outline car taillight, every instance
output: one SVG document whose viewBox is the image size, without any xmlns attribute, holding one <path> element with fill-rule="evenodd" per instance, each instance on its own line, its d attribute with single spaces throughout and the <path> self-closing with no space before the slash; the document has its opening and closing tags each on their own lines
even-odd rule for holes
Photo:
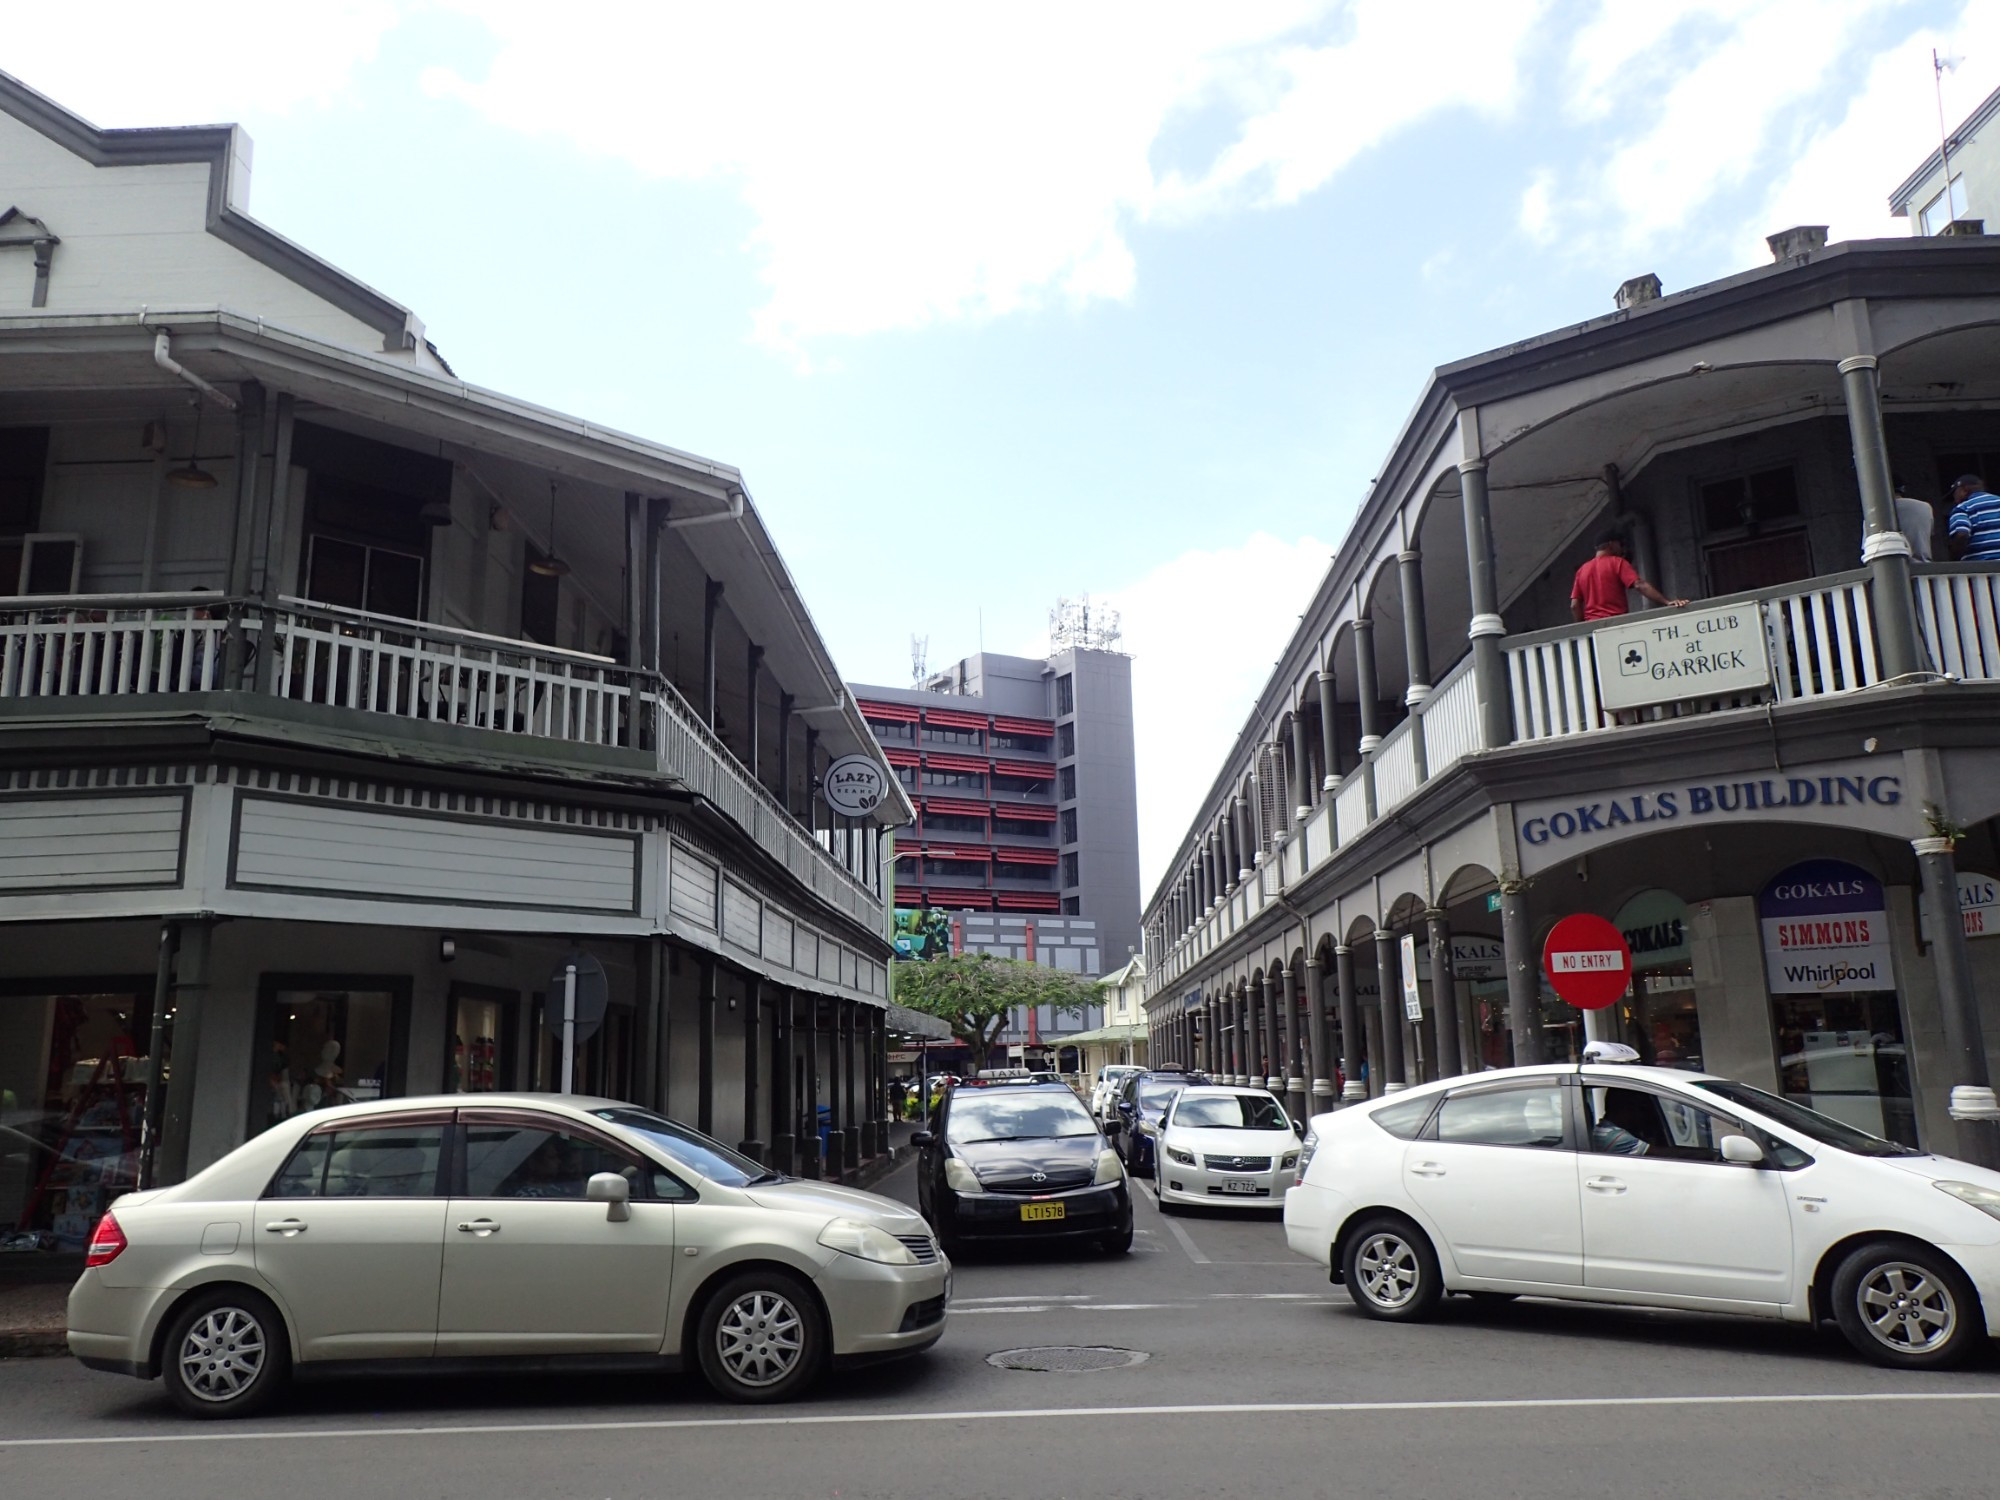
<svg viewBox="0 0 2000 1500">
<path fill-rule="evenodd" d="M 106 1265 L 117 1257 L 127 1246 L 128 1242 L 114 1215 L 108 1212 L 102 1216 L 91 1237 L 85 1262 L 86 1268 Z"/>
</svg>

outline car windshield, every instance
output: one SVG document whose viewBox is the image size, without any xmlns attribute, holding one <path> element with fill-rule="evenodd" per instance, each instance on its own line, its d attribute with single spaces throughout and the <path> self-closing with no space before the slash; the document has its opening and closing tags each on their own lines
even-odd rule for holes
<svg viewBox="0 0 2000 1500">
<path fill-rule="evenodd" d="M 1097 1134 L 1097 1126 L 1083 1106 L 1065 1088 L 1031 1087 L 975 1094 L 955 1093 L 950 1107 L 946 1135 L 951 1143 L 961 1145 L 994 1140 L 1083 1137 Z"/>
<path fill-rule="evenodd" d="M 1270 1131 L 1280 1131 L 1290 1128 L 1289 1119 L 1273 1097 L 1250 1095 L 1184 1097 L 1175 1112 L 1173 1124 L 1184 1127 Z"/>
<path fill-rule="evenodd" d="M 1141 1108 L 1149 1110 L 1163 1110 L 1176 1094 L 1184 1088 L 1185 1084 L 1175 1081 L 1163 1082 L 1147 1082 L 1140 1084 L 1137 1090 L 1137 1102 Z"/>
<path fill-rule="evenodd" d="M 736 1188 L 783 1180 L 782 1174 L 766 1170 L 754 1161 L 706 1135 L 653 1112 L 633 1107 L 614 1107 L 590 1111 L 595 1117 L 645 1138 L 675 1160 L 709 1180 L 723 1186 Z"/>
<path fill-rule="evenodd" d="M 1784 1098 L 1732 1080 L 1698 1081 L 1694 1086 L 1706 1092 L 1763 1115 L 1822 1144 L 1854 1154 L 1872 1157 L 1912 1156 L 1925 1154 L 1917 1149 L 1884 1139 Z"/>
</svg>

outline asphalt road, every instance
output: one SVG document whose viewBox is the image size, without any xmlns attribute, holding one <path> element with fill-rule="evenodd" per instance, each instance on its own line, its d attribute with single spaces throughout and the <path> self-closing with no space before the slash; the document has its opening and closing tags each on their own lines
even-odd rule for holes
<svg viewBox="0 0 2000 1500">
<path fill-rule="evenodd" d="M 1366 1322 L 1314 1268 L 1289 1256 L 1273 1217 L 1161 1216 L 1143 1193 L 1133 1254 L 1013 1253 L 960 1260 L 949 1332 L 925 1358 L 836 1377 L 812 1399 L 773 1411 L 720 1405 L 692 1378 L 404 1380 L 302 1387 L 272 1416 L 236 1425 L 187 1424 L 153 1387 L 55 1360 L 0 1362 L 0 1471 L 8 1494 L 267 1495 L 497 1497 L 1027 1496 L 1138 1497 L 1398 1494 L 1536 1500 L 1674 1497 L 1988 1497 L 2000 1490 L 1992 1435 L 2000 1413 L 2000 1356 L 1952 1375 L 1895 1375 L 1860 1363 L 1835 1337 L 1741 1320 L 1528 1302 L 1488 1307 L 1453 1298 L 1435 1323 L 1410 1329 Z M 1042 1345 L 1110 1346 L 1146 1356 L 1125 1368 L 1089 1373 L 1010 1372 L 987 1362 L 996 1351 Z M 896 1197 L 914 1196 L 907 1169 L 883 1186 Z"/>
</svg>

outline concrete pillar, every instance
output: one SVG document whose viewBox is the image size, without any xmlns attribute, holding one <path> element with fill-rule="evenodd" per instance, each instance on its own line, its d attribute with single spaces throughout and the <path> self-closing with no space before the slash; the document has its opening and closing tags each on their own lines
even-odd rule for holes
<svg viewBox="0 0 2000 1500">
<path fill-rule="evenodd" d="M 1946 837 L 1924 837 L 1912 841 L 1920 869 L 1925 905 L 1930 917 L 1930 934 L 1945 1058 L 1951 1071 L 1950 1115 L 1955 1123 L 1955 1153 L 1961 1159 L 1991 1169 L 2000 1169 L 2000 1107 L 1992 1088 L 1975 987 L 1959 909 L 1954 841 Z"/>
<path fill-rule="evenodd" d="M 1431 673 L 1428 649 L 1428 631 L 1422 578 L 1421 555 L 1413 549 L 1404 549 L 1398 556 L 1407 682 L 1405 702 L 1413 719 L 1417 719 L 1431 691 Z M 1416 773 L 1420 780 L 1428 777 L 1427 752 L 1420 722 L 1412 722 L 1410 733 Z"/>
<path fill-rule="evenodd" d="M 1364 779 L 1364 801 L 1366 817 L 1371 824 L 1377 814 L 1377 798 L 1374 775 L 1373 754 L 1380 741 L 1378 686 L 1373 643 L 1373 621 L 1364 615 L 1356 620 L 1352 631 L 1356 660 L 1356 683 L 1361 731 L 1358 747 L 1361 757 L 1361 773 Z"/>
<path fill-rule="evenodd" d="M 1306 960 L 1311 1071 L 1310 1088 L 1313 1110 L 1331 1109 L 1334 1095 L 1332 1076 L 1334 1070 L 1326 1013 L 1326 988 L 1333 976 L 1326 975 L 1317 951 Z"/>
<path fill-rule="evenodd" d="M 1485 458 L 1479 455 L 1476 411 L 1460 415 L 1461 435 L 1471 456 L 1459 463 L 1472 616 L 1468 627 L 1483 748 L 1496 748 L 1511 743 L 1513 731 L 1510 687 L 1502 641 L 1507 630 L 1499 609 Z"/>
<path fill-rule="evenodd" d="M 1408 1084 L 1404 1051 L 1404 1019 L 1401 1002 L 1397 938 L 1386 929 L 1378 928 L 1375 933 L 1375 940 L 1380 998 L 1382 1049 L 1380 1056 L 1383 1094 L 1399 1091 Z"/>
<path fill-rule="evenodd" d="M 1514 1066 L 1525 1066 L 1543 1061 L 1540 1021 L 1540 971 L 1538 955 L 1534 952 L 1524 886 L 1517 880 L 1501 880 L 1503 957 L 1507 973 L 1509 1023 L 1512 1036 Z"/>
<path fill-rule="evenodd" d="M 796 998 L 795 991 L 781 987 L 774 991 L 772 1051 L 772 1114 L 775 1127 L 771 1145 L 770 1164 L 773 1170 L 793 1176 L 798 1170 L 797 1102 L 794 1097 Z"/>
<path fill-rule="evenodd" d="M 1367 1098 L 1381 1098 L 1385 1090 L 1385 1072 L 1382 1060 L 1383 1052 L 1381 1007 L 1377 1005 L 1364 1008 L 1361 1015 L 1368 1071 Z"/>
<path fill-rule="evenodd" d="M 1252 1079 L 1252 1074 L 1257 1065 L 1255 1058 L 1256 1042 L 1251 1009 L 1251 988 L 1247 983 L 1239 986 L 1235 1004 L 1236 1034 L 1236 1067 L 1233 1081 L 1236 1086 L 1248 1086 Z"/>
<path fill-rule="evenodd" d="M 1872 575 L 1871 602 L 1884 677 L 1895 678 L 1922 670 L 1926 661 L 1919 639 L 1911 582 L 1909 543 L 1897 524 L 1888 456 L 1881 415 L 1877 360 L 1873 354 L 1858 354 L 1838 363 L 1863 511 L 1864 535 L 1861 557 Z"/>
<path fill-rule="evenodd" d="M 1253 872 L 1253 865 L 1255 854 L 1254 843 L 1249 834 L 1249 816 L 1247 804 L 1241 795 L 1233 796 L 1231 812 L 1236 861 L 1236 879 L 1240 883 L 1248 880 Z"/>
<path fill-rule="evenodd" d="M 1321 746 L 1324 769 L 1321 791 L 1329 795 L 1337 791 L 1340 781 L 1338 771 L 1336 724 L 1337 695 L 1335 674 L 1330 670 L 1322 670 L 1315 675 L 1320 712 Z"/>
<path fill-rule="evenodd" d="M 182 924 L 175 974 L 167 1095 L 154 1176 L 159 1186 L 171 1186 L 186 1179 L 202 1042 L 202 1029 L 209 989 L 213 919 L 195 919 Z"/>
<path fill-rule="evenodd" d="M 1306 727 L 1302 712 L 1295 705 L 1292 719 L 1291 746 L 1293 795 L 1295 807 L 1294 818 L 1301 823 L 1312 815 L 1314 799 L 1310 785 Z"/>
<path fill-rule="evenodd" d="M 1437 1077 L 1452 1076 L 1460 1070 L 1462 1058 L 1457 990 L 1452 965 L 1451 933 L 1448 919 L 1444 911 L 1434 908 L 1424 913 L 1430 953 L 1431 990 L 1436 1046 Z"/>
<path fill-rule="evenodd" d="M 754 978 L 749 981 L 744 1023 L 743 1113 L 745 1135 L 738 1145 L 743 1154 L 762 1164 L 767 1162 L 763 1123 L 760 1118 L 762 1057 L 762 1016 L 765 982 Z"/>
<path fill-rule="evenodd" d="M 1364 1032 L 1359 1012 L 1353 953 L 1349 945 L 1342 943 L 1334 947 L 1338 1012 L 1341 1037 L 1344 1076 L 1339 1096 L 1343 1102 L 1359 1101 L 1368 1097 L 1367 1087 L 1361 1078 Z"/>
<path fill-rule="evenodd" d="M 1294 1118 L 1304 1119 L 1308 1108 L 1311 1060 L 1309 1054 L 1307 1030 L 1307 1011 L 1301 1004 L 1301 999 L 1308 999 L 1314 986 L 1312 969 L 1303 965 L 1288 971 L 1282 996 L 1282 1008 L 1287 1034 L 1287 1108 Z"/>
</svg>

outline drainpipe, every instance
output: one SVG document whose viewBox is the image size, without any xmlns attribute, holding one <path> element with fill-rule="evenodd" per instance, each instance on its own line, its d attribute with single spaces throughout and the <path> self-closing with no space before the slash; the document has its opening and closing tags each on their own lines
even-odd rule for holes
<svg viewBox="0 0 2000 1500">
<path fill-rule="evenodd" d="M 154 345 L 154 362 L 163 371 L 192 387 L 213 403 L 234 413 L 238 408 L 238 402 L 215 386 L 186 368 L 172 358 L 170 336 L 166 330 L 158 330 Z M 142 310 L 141 321 L 143 325 L 146 315 Z"/>
<path fill-rule="evenodd" d="M 731 491 L 729 505 L 724 511 L 706 512 L 684 517 L 670 517 L 664 522 L 668 530 L 681 530 L 700 525 L 739 520 L 743 517 L 745 510 L 745 496 L 742 490 Z"/>
</svg>

